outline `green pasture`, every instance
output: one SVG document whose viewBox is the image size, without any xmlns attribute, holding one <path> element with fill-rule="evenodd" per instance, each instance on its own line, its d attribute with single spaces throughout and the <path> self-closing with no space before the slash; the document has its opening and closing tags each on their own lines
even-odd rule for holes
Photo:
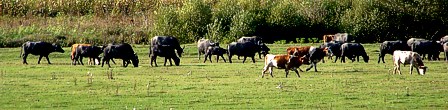
<svg viewBox="0 0 448 110">
<path fill-rule="evenodd" d="M 70 65 L 69 47 L 64 48 L 65 53 L 50 53 L 50 59 L 53 64 L 47 64 L 45 58 L 37 65 L 37 56 L 29 55 L 27 65 L 22 64 L 19 56 L 20 48 L 0 48 L 0 109 L 148 109 L 448 109 L 448 63 L 444 61 L 423 61 L 429 67 L 426 75 L 420 77 L 414 69 L 414 74 L 409 75 L 409 66 L 402 67 L 403 75 L 391 74 L 393 67 L 390 54 L 386 56 L 386 63 L 377 64 L 379 44 L 364 44 L 371 59 L 369 63 L 359 62 L 333 63 L 326 59 L 325 63 L 318 63 L 318 71 L 300 72 L 301 79 L 293 72 L 286 79 L 284 70 L 275 69 L 273 78 L 267 75 L 261 79 L 261 72 L 264 65 L 262 59 L 256 58 L 256 63 L 243 63 L 234 56 L 232 64 L 221 61 L 217 63 L 213 55 L 213 63 L 207 62 L 202 64 L 203 58 L 198 61 L 196 48 L 194 44 L 187 44 L 184 56 L 181 59 L 181 66 L 163 66 L 163 58 L 158 58 L 158 67 L 149 66 L 148 45 L 137 45 L 133 48 L 139 54 L 140 66 L 136 68 L 132 67 L 121 67 L 121 59 L 116 59 L 117 64 L 110 68 L 98 66 L 76 65 Z M 269 46 L 274 54 L 284 54 L 287 46 L 308 45 L 316 46 L 320 44 L 287 44 L 281 45 L 273 44 Z M 114 79 L 108 79 L 107 72 L 112 71 Z M 92 83 L 88 83 L 88 71 L 92 74 Z M 284 88 L 276 88 L 281 83 Z M 303 65 L 303 70 L 310 65 Z"/>
</svg>

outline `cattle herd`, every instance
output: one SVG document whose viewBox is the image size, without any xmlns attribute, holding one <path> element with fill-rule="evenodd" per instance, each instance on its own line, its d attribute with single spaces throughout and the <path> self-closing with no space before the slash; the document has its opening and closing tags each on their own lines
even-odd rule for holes
<svg viewBox="0 0 448 110">
<path fill-rule="evenodd" d="M 211 56 L 216 55 L 216 61 L 218 63 L 220 56 L 225 63 L 224 54 L 227 54 L 229 63 L 232 63 L 232 56 L 243 57 L 243 64 L 249 56 L 254 64 L 255 62 L 255 56 L 258 52 L 259 59 L 265 58 L 264 65 L 261 78 L 268 69 L 272 78 L 273 68 L 284 69 L 287 77 L 290 70 L 294 70 L 299 78 L 300 76 L 298 70 L 303 71 L 299 67 L 304 64 L 311 66 L 306 69 L 306 72 L 313 68 L 317 73 L 317 63 L 321 61 L 325 64 L 324 57 L 327 56 L 330 61 L 335 57 L 333 62 L 336 62 L 339 58 L 341 62 L 345 63 L 345 56 L 351 60 L 359 62 L 359 55 L 363 58 L 364 62 L 368 63 L 369 58 L 363 46 L 359 43 L 347 42 L 347 33 L 333 35 L 324 35 L 324 43 L 318 47 L 310 46 L 294 46 L 286 48 L 286 54 L 281 54 L 277 55 L 269 54 L 270 49 L 263 43 L 261 38 L 256 36 L 250 37 L 243 37 L 237 40 L 237 42 L 232 42 L 225 48 L 220 47 L 219 43 L 208 39 L 199 39 L 197 43 L 199 61 L 202 53 L 204 56 L 204 63 L 208 60 L 212 62 Z M 440 60 L 439 56 L 440 52 L 444 52 L 446 61 L 448 61 L 448 36 L 444 36 L 438 41 L 427 40 L 418 38 L 410 38 L 407 42 L 401 41 L 385 41 L 380 44 L 378 63 L 382 62 L 385 63 L 384 58 L 387 53 L 393 55 L 394 75 L 397 71 L 401 75 L 400 64 L 410 65 L 410 74 L 415 67 L 420 75 L 424 75 L 427 67 L 423 63 L 424 58 L 431 60 Z M 79 64 L 83 65 L 82 58 L 84 57 L 89 58 L 88 64 L 95 65 L 101 65 L 103 67 L 105 62 L 110 67 L 110 61 L 115 62 L 113 59 L 122 59 L 124 68 L 132 63 L 134 67 L 138 67 L 139 61 L 137 54 L 133 50 L 132 46 L 126 43 L 118 44 L 111 43 L 101 46 L 96 46 L 89 44 L 72 44 L 70 57 L 73 65 Z M 149 48 L 150 66 L 157 66 L 156 59 L 157 56 L 165 58 L 164 65 L 165 67 L 168 60 L 171 66 L 173 59 L 176 66 L 180 66 L 180 58 L 185 47 L 181 47 L 180 43 L 175 37 L 169 36 L 156 36 L 151 39 L 151 44 Z M 23 64 L 28 64 L 26 61 L 28 54 L 39 55 L 38 65 L 44 56 L 51 65 L 48 55 L 53 52 L 64 52 L 60 45 L 43 42 L 27 42 L 22 45 L 21 56 L 23 60 Z M 103 56 L 99 55 L 103 52 Z"/>
</svg>

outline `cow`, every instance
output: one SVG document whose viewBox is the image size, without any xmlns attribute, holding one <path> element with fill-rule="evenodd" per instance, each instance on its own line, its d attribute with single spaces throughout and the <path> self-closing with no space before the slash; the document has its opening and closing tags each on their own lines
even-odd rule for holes
<svg viewBox="0 0 448 110">
<path fill-rule="evenodd" d="M 218 63 L 220 55 L 221 57 L 224 61 L 225 62 L 226 62 L 225 58 L 222 56 L 227 53 L 227 50 L 218 46 L 209 46 L 206 51 L 205 55 L 205 59 L 204 59 L 203 63 L 205 63 L 207 59 L 208 56 L 209 59 L 211 63 L 212 61 L 211 62 L 211 57 L 212 55 L 216 55 L 216 60 Z"/>
<path fill-rule="evenodd" d="M 328 48 L 317 48 L 313 46 L 300 46 L 298 47 L 288 47 L 287 49 L 287 53 L 288 55 L 292 55 L 301 57 L 305 56 L 311 63 L 307 62 L 303 64 L 310 64 L 310 67 L 309 67 L 305 70 L 308 71 L 312 68 L 314 67 L 316 73 L 317 71 L 317 66 L 316 64 L 322 60 L 324 64 L 324 60 L 325 55 L 330 54 L 332 53 L 329 50 L 328 52 Z M 300 71 L 302 71 L 301 69 Z"/>
<path fill-rule="evenodd" d="M 428 55 L 428 61 L 433 60 L 439 60 L 439 55 L 442 50 L 443 52 L 443 48 L 442 44 L 439 43 L 435 41 L 423 40 L 419 41 L 415 41 L 411 46 L 411 50 L 414 52 L 416 52 L 421 55 L 423 60 L 426 55 L 427 53 Z"/>
<path fill-rule="evenodd" d="M 212 40 L 201 38 L 203 39 L 199 39 L 197 44 L 198 50 L 198 58 L 199 60 L 201 56 L 199 55 L 204 54 L 205 54 L 208 49 L 209 46 L 219 46 L 219 43 L 211 41 Z"/>
<path fill-rule="evenodd" d="M 74 61 L 74 55 L 76 52 L 77 47 L 80 46 L 91 46 L 91 44 L 73 44 L 71 47 L 71 55 L 70 53 L 72 62 Z M 99 59 L 90 58 L 88 59 L 88 63 L 89 65 L 93 65 L 97 64 L 98 64 L 98 66 L 100 61 L 98 61 Z M 78 64 L 80 64 L 79 60 L 78 62 L 77 60 Z"/>
<path fill-rule="evenodd" d="M 354 62 L 356 56 L 358 63 L 359 61 L 359 56 L 362 56 L 364 61 L 364 62 L 368 63 L 369 57 L 366 52 L 363 46 L 359 43 L 345 43 L 341 45 L 341 62 L 345 63 L 345 57 L 347 57 L 353 61 L 351 62 Z"/>
<path fill-rule="evenodd" d="M 441 43 L 445 43 L 448 42 L 448 35 L 446 36 L 445 36 L 440 39 Z"/>
<path fill-rule="evenodd" d="M 230 63 L 232 63 L 232 61 L 231 59 L 233 55 L 242 56 L 244 56 L 243 63 L 244 63 L 247 57 L 251 57 L 254 64 L 255 62 L 255 58 L 254 60 L 255 53 L 259 52 L 259 50 L 257 50 L 258 47 L 259 46 L 252 42 L 233 42 L 229 44 L 227 48 L 228 49 L 228 53 L 227 53 L 229 58 L 228 58 Z"/>
<path fill-rule="evenodd" d="M 444 53 L 445 57 L 445 61 L 448 61 L 448 42 L 445 42 L 443 45 Z"/>
<path fill-rule="evenodd" d="M 30 42 L 28 41 L 22 45 L 22 47 L 20 55 L 21 56 L 23 60 L 23 64 L 28 64 L 26 60 L 26 59 L 29 53 L 30 54 L 35 55 L 39 55 L 38 63 L 39 65 L 42 58 L 43 57 L 45 57 L 48 62 L 48 64 L 51 64 L 50 59 L 49 61 L 48 55 L 53 52 L 57 52 L 64 53 L 64 51 L 61 46 L 56 44 L 52 44 L 45 42 L 40 41 L 36 42 Z"/>
<path fill-rule="evenodd" d="M 385 41 L 381 44 L 380 45 L 379 52 L 380 50 L 379 54 L 378 63 L 380 63 L 381 59 L 383 63 L 385 63 L 384 58 L 386 54 L 394 55 L 393 54 L 393 52 L 396 50 L 401 50 L 403 51 L 410 50 L 410 49 L 406 43 L 402 41 L 398 40 L 396 41 Z"/>
<path fill-rule="evenodd" d="M 396 74 L 397 70 L 400 75 L 401 75 L 400 66 L 400 64 L 402 64 L 406 66 L 408 64 L 410 64 L 410 74 L 412 74 L 413 67 L 414 69 L 415 67 L 420 75 L 424 75 L 426 71 L 427 67 L 424 65 L 422 60 L 419 54 L 415 52 L 409 51 L 394 51 L 393 55 L 394 67 L 393 74 Z"/>
<path fill-rule="evenodd" d="M 426 39 L 418 38 L 411 38 L 407 41 L 407 45 L 411 48 L 413 44 L 417 41 L 428 41 Z"/>
<path fill-rule="evenodd" d="M 93 58 L 95 62 L 96 61 L 101 61 L 100 57 L 98 56 L 103 52 L 102 48 L 101 48 L 97 46 L 87 46 L 79 45 L 75 50 L 74 59 L 72 63 L 74 65 L 76 65 L 77 60 L 78 61 L 83 65 L 82 58 L 84 57 L 88 57 L 90 62 L 90 58 Z M 77 59 L 79 58 L 79 60 Z"/>
<path fill-rule="evenodd" d="M 286 74 L 286 78 L 288 76 L 289 72 L 289 70 L 291 70 L 295 71 L 298 77 L 300 78 L 300 76 L 297 70 L 303 63 L 309 62 L 307 58 L 305 56 L 301 57 L 293 55 L 275 55 L 269 54 L 265 56 L 265 65 L 263 69 L 261 77 L 263 78 L 264 77 L 264 73 L 269 69 L 269 71 L 272 78 L 273 76 L 273 67 L 275 67 L 279 69 L 285 69 Z"/>
<path fill-rule="evenodd" d="M 127 67 L 131 60 L 134 67 L 138 67 L 139 61 L 137 54 L 134 51 L 131 45 L 127 44 L 128 43 L 124 43 L 122 44 L 110 44 L 106 46 L 108 47 L 103 47 L 103 56 L 102 67 L 103 67 L 105 62 L 108 64 L 109 68 L 111 67 L 109 61 L 114 58 L 118 58 L 123 60 L 123 67 Z"/>
<path fill-rule="evenodd" d="M 181 48 L 179 41 L 175 37 L 169 36 L 156 36 L 151 39 L 151 43 L 149 51 L 149 56 L 151 60 L 150 62 L 152 67 L 154 61 L 156 68 L 157 66 L 156 58 L 157 56 L 161 57 L 165 57 L 164 67 L 165 66 L 168 59 L 170 62 L 171 67 L 172 65 L 171 59 L 173 59 L 175 63 L 176 67 L 180 65 L 180 61 L 179 57 L 181 57 L 184 49 L 186 47 Z M 176 56 L 176 51 L 177 53 L 178 56 Z"/>
<path fill-rule="evenodd" d="M 348 42 L 348 36 L 349 38 L 348 33 L 338 33 L 334 35 L 334 39 L 332 40 L 339 42 L 345 43 Z"/>
<path fill-rule="evenodd" d="M 341 52 L 340 48 L 343 43 L 335 41 L 330 41 L 332 42 L 327 42 L 321 45 L 320 48 L 327 48 L 329 53 L 331 53 L 327 56 L 329 56 L 328 59 L 332 59 L 333 55 L 334 56 L 336 57 L 334 61 L 335 63 L 341 56 Z"/>
<path fill-rule="evenodd" d="M 269 54 L 270 49 L 263 43 L 261 38 L 256 36 L 251 36 L 253 37 L 242 37 L 236 41 L 242 43 L 247 42 L 251 42 L 257 45 L 258 46 L 260 46 L 257 49 L 259 57 L 261 60 L 261 55 L 265 56 L 265 55 Z M 239 60 L 239 55 L 238 58 Z"/>
<path fill-rule="evenodd" d="M 335 35 L 324 35 L 323 38 L 323 42 L 326 43 L 334 40 Z"/>
</svg>

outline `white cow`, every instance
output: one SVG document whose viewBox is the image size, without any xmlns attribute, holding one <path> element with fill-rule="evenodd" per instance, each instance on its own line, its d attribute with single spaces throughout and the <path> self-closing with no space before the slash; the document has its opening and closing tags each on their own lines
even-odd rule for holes
<svg viewBox="0 0 448 110">
<path fill-rule="evenodd" d="M 398 70 L 398 72 L 401 76 L 400 65 L 401 64 L 405 65 L 410 64 L 410 74 L 412 74 L 412 71 L 414 67 L 418 69 L 417 70 L 420 75 L 424 75 L 426 71 L 427 66 L 424 66 L 423 62 L 419 54 L 415 52 L 409 51 L 394 51 L 393 55 L 394 65 L 394 70 L 393 74 L 395 74 Z"/>
</svg>

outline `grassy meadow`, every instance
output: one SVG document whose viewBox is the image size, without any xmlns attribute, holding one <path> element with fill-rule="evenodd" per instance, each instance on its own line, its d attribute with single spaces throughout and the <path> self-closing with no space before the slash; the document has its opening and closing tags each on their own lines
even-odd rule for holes
<svg viewBox="0 0 448 110">
<path fill-rule="evenodd" d="M 0 48 L 0 109 L 7 109 L 139 109 L 271 109 L 448 109 L 448 63 L 444 61 L 423 61 L 429 67 L 426 75 L 420 77 L 414 69 L 414 74 L 409 75 L 409 66 L 401 67 L 403 75 L 391 74 L 393 67 L 390 54 L 386 56 L 386 63 L 377 64 L 378 44 L 364 44 L 371 59 L 369 63 L 359 62 L 333 63 L 326 59 L 325 63 L 318 63 L 318 71 L 300 72 L 301 79 L 293 72 L 286 78 L 283 70 L 275 69 L 273 79 L 268 74 L 264 78 L 260 77 L 264 60 L 256 58 L 256 63 L 245 63 L 233 57 L 234 64 L 225 63 L 221 60 L 217 63 L 214 55 L 213 63 L 207 62 L 202 64 L 203 58 L 198 61 L 196 48 L 194 44 L 187 44 L 185 52 L 181 60 L 181 66 L 163 66 L 163 58 L 157 58 L 159 67 L 149 66 L 148 45 L 135 45 L 134 50 L 139 54 L 140 66 L 136 68 L 132 67 L 121 67 L 121 60 L 116 58 L 117 65 L 111 64 L 112 68 L 97 66 L 78 65 L 74 66 L 70 64 L 69 47 L 64 48 L 65 53 L 50 53 L 50 59 L 53 64 L 47 64 L 45 58 L 37 65 L 38 56 L 28 55 L 28 65 L 24 65 L 19 57 L 20 48 Z M 283 54 L 288 46 L 305 45 L 316 46 L 320 44 L 269 44 L 273 54 Z M 114 79 L 108 79 L 107 71 L 112 71 Z M 92 73 L 92 83 L 88 83 L 88 72 Z M 280 89 L 276 88 L 281 82 L 284 87 Z M 304 70 L 308 65 L 300 67 Z"/>
</svg>

